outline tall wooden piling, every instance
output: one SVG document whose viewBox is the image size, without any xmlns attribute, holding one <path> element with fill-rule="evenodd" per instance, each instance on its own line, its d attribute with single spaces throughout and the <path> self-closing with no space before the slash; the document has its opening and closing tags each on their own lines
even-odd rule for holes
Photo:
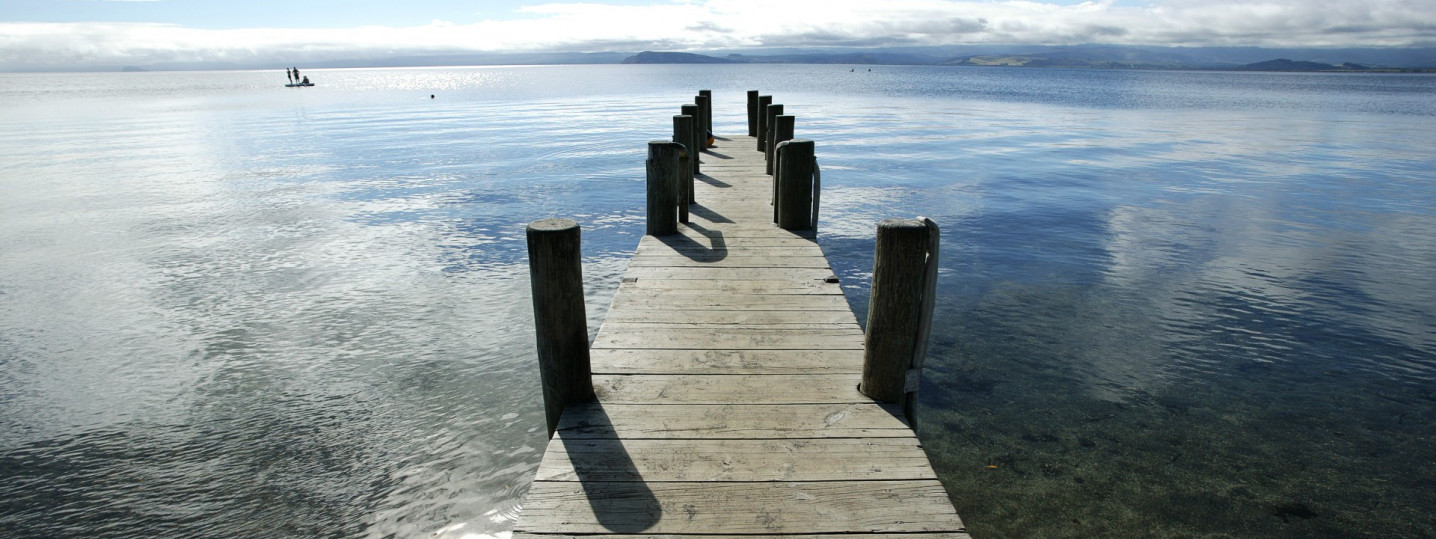
<svg viewBox="0 0 1436 539">
<path fill-rule="evenodd" d="M 698 103 L 701 109 L 701 113 L 704 119 L 700 129 L 703 133 L 703 138 L 706 144 L 708 137 L 708 133 L 713 133 L 712 108 L 712 90 L 699 90 L 699 97 L 703 100 Z M 711 147 L 711 144 L 704 147 Z"/>
<path fill-rule="evenodd" d="M 766 115 L 765 113 L 766 107 L 772 104 L 772 96 L 762 96 L 760 95 L 758 99 L 757 115 L 756 117 L 757 123 L 756 150 L 760 152 L 764 152 L 764 144 L 766 140 Z"/>
<path fill-rule="evenodd" d="M 764 130 L 763 135 L 758 142 L 759 146 L 759 150 L 765 154 L 765 160 L 772 158 L 770 153 L 771 148 L 770 144 L 775 128 L 775 117 L 783 114 L 783 104 L 768 104 L 764 109 L 764 117 L 763 124 Z"/>
<path fill-rule="evenodd" d="M 656 236 L 670 235 L 677 233 L 679 193 L 679 178 L 680 154 L 685 150 L 682 144 L 666 141 L 651 141 L 649 145 L 648 158 L 646 165 L 647 175 L 646 234 Z"/>
<path fill-rule="evenodd" d="M 921 367 L 931 320 L 932 298 L 936 276 L 936 225 L 929 220 L 907 219 L 887 219 L 878 224 L 875 259 L 865 340 L 864 366 L 860 391 L 875 400 L 902 404 L 910 422 L 921 373 Z"/>
<path fill-rule="evenodd" d="M 704 127 L 709 121 L 706 115 L 711 113 L 711 97 L 699 94 L 695 99 L 695 104 L 698 109 L 696 128 L 699 133 L 699 144 L 698 148 L 700 151 L 708 148 L 707 140 L 707 129 Z"/>
<path fill-rule="evenodd" d="M 749 90 L 747 93 L 747 107 L 748 137 L 756 137 L 757 133 L 758 99 L 760 93 L 756 90 Z"/>
<path fill-rule="evenodd" d="M 781 145 L 780 154 L 773 160 L 777 163 L 775 181 L 777 185 L 775 197 L 775 213 L 778 226 L 787 230 L 810 230 L 814 227 L 812 223 L 814 195 L 813 190 L 814 142 L 806 139 L 787 140 Z"/>
<path fill-rule="evenodd" d="M 687 148 L 694 148 L 691 160 L 692 173 L 696 175 L 701 172 L 700 166 L 700 162 L 702 143 L 699 139 L 700 135 L 697 129 L 700 108 L 695 104 L 681 105 L 681 114 L 695 118 L 694 127 L 690 133 L 690 139 L 683 144 Z"/>
<path fill-rule="evenodd" d="M 678 115 L 673 117 L 673 142 L 684 145 L 684 150 L 680 156 L 678 186 L 678 219 L 680 223 L 689 223 L 689 205 L 695 201 L 694 192 L 694 174 L 689 160 L 696 158 L 696 154 L 691 148 L 691 138 L 695 120 L 692 116 Z"/>
<path fill-rule="evenodd" d="M 793 138 L 795 127 L 795 117 L 791 115 L 784 115 L 780 114 L 773 117 L 773 125 L 769 132 L 769 137 L 768 146 L 766 154 L 767 159 L 766 172 L 770 175 L 774 175 L 776 159 L 774 152 L 778 144 Z"/>
<path fill-rule="evenodd" d="M 594 397 L 591 380 L 591 369 L 583 284 L 581 272 L 580 226 L 572 219 L 552 218 L 532 222 L 526 229 L 537 348 L 548 433 L 552 438 L 565 406 L 591 401 Z"/>
</svg>

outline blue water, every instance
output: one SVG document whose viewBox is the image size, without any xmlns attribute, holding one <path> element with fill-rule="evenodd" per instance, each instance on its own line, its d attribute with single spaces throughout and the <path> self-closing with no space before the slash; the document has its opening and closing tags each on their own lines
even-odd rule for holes
<svg viewBox="0 0 1436 539">
<path fill-rule="evenodd" d="M 0 536 L 507 535 L 545 443 L 531 326 L 522 227 L 534 219 L 566 215 L 582 223 L 591 328 L 596 328 L 642 229 L 644 143 L 671 133 L 670 116 L 700 88 L 714 89 L 717 132 L 743 133 L 745 90 L 762 89 L 797 117 L 798 136 L 816 140 L 825 183 L 820 239 L 862 320 L 877 220 L 925 214 L 943 226 L 944 247 L 935 326 L 920 396 L 918 432 L 974 536 L 1436 536 L 1436 426 L 1436 154 L 1436 77 L 1415 75 L 1279 74 L 910 67 L 766 66 L 567 66 L 306 71 L 318 87 L 286 89 L 280 72 L 0 74 Z"/>
</svg>

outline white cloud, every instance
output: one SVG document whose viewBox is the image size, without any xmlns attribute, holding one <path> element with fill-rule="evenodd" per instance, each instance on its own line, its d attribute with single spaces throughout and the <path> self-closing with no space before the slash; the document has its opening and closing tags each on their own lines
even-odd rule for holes
<svg viewBox="0 0 1436 539">
<path fill-rule="evenodd" d="M 1436 0 L 1158 0 L 1142 6 L 1122 6 L 1110 0 L 1068 5 L 1037 1 L 961 2 L 938 0 L 697 0 L 654 6 L 620 6 L 591 3 L 548 3 L 521 8 L 530 18 L 460 24 L 437 21 L 422 26 L 331 29 L 200 29 L 158 24 L 120 23 L 0 23 L 0 69 L 22 69 L 61 65 L 107 65 L 183 61 L 257 62 L 272 58 L 307 59 L 489 51 L 711 50 L 771 46 L 848 46 L 994 44 L 1067 44 L 1090 43 L 1202 46 L 1333 47 L 1399 47 L 1436 45 Z"/>
</svg>

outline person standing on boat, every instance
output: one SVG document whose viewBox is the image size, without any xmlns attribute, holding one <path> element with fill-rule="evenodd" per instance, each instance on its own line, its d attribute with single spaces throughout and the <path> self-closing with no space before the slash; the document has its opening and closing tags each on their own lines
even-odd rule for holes
<svg viewBox="0 0 1436 539">
<path fill-rule="evenodd" d="M 286 68 L 286 74 L 290 84 L 294 83 L 293 78 L 293 73 L 290 68 Z"/>
<path fill-rule="evenodd" d="M 300 73 L 296 66 L 292 68 L 294 81 L 298 83 L 300 79 Z"/>
</svg>

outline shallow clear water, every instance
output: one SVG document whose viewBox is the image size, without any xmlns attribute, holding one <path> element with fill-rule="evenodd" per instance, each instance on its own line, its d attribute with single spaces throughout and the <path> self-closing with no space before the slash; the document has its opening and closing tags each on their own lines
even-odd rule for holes
<svg viewBox="0 0 1436 539">
<path fill-rule="evenodd" d="M 825 187 L 820 239 L 862 319 L 876 220 L 922 214 L 944 226 L 940 299 L 921 395 L 919 433 L 962 515 L 978 537 L 1435 535 L 1436 294 L 1435 78 L 1427 76 L 1192 73 L 909 67 L 771 66 L 571 66 L 306 71 L 318 87 L 287 90 L 274 72 L 0 75 L 0 535 L 502 535 L 510 529 L 544 446 L 522 232 L 531 219 L 566 215 L 582 222 L 591 327 L 595 329 L 642 229 L 643 143 L 671 133 L 670 116 L 700 88 L 713 88 L 719 133 L 744 132 L 744 90 L 763 89 L 798 117 L 798 135 L 817 140 Z"/>
</svg>

